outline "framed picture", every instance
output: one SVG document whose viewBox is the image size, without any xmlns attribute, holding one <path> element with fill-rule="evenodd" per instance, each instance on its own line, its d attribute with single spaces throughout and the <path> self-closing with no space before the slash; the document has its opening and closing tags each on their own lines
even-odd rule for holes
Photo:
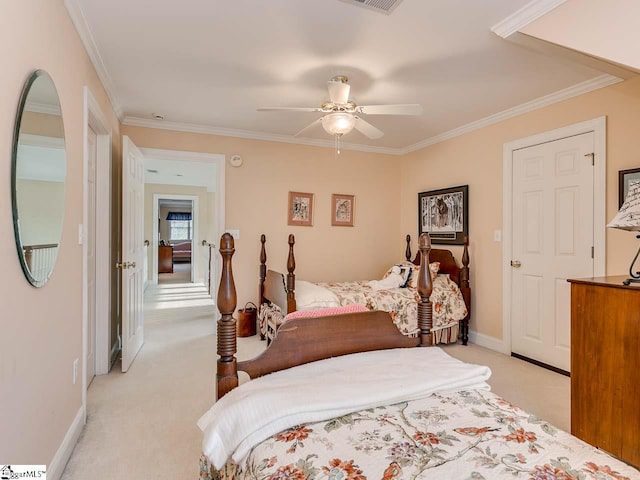
<svg viewBox="0 0 640 480">
<path fill-rule="evenodd" d="M 619 204 L 618 208 L 620 208 L 624 202 L 628 193 L 629 181 L 634 180 L 640 180 L 640 168 L 631 169 L 619 171 Z"/>
<path fill-rule="evenodd" d="M 303 226 L 313 226 L 313 194 L 309 193 L 293 192 L 289 192 L 288 201 L 288 225 Z"/>
<path fill-rule="evenodd" d="M 332 207 L 332 226 L 354 226 L 355 200 L 355 195 L 332 194 L 332 199 L 331 203 Z"/>
<path fill-rule="evenodd" d="M 468 235 L 468 185 L 448 188 L 418 193 L 419 234 L 426 232 L 430 234 L 433 244 L 464 245 L 464 237 Z"/>
</svg>

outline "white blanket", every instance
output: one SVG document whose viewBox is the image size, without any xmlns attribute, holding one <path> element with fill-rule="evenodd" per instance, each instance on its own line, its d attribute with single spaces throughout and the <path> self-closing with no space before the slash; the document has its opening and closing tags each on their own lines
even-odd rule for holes
<svg viewBox="0 0 640 480">
<path fill-rule="evenodd" d="M 197 422 L 204 434 L 203 452 L 214 466 L 219 469 L 231 458 L 236 463 L 242 462 L 256 444 L 283 430 L 304 423 L 325 420 L 357 411 L 424 397 L 433 393 L 477 389 L 489 390 L 488 379 L 491 374 L 489 367 L 467 364 L 449 356 L 437 347 L 424 348 L 406 348 L 368 352 L 328 359 L 273 373 L 245 383 L 223 397 Z"/>
</svg>

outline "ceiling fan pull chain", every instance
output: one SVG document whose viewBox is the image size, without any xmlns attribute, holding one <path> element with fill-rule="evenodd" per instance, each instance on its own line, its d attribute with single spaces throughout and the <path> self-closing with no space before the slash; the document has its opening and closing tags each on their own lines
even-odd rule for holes
<svg viewBox="0 0 640 480">
<path fill-rule="evenodd" d="M 337 155 L 340 155 L 340 139 L 341 135 L 340 134 L 336 134 L 338 135 L 335 135 L 336 139 L 336 147 Z"/>
</svg>

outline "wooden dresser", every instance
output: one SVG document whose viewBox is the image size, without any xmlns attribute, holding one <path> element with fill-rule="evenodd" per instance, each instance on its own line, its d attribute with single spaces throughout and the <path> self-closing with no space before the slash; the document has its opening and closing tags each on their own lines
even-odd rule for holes
<svg viewBox="0 0 640 480">
<path fill-rule="evenodd" d="M 589 443 L 635 466 L 640 468 L 640 285 L 624 286 L 622 282 L 626 276 L 613 276 L 584 279 L 570 279 L 571 285 L 571 433 Z"/>
<path fill-rule="evenodd" d="M 158 246 L 158 273 L 173 273 L 173 246 Z"/>
</svg>

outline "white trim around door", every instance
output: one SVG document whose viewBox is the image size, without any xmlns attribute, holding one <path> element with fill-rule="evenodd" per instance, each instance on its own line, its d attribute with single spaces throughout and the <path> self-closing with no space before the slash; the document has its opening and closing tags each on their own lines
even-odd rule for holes
<svg viewBox="0 0 640 480">
<path fill-rule="evenodd" d="M 218 154 L 147 148 L 139 148 L 146 158 L 165 159 L 165 160 L 199 162 L 216 164 L 216 181 L 215 204 L 216 208 L 215 215 L 215 226 L 216 238 L 207 240 L 214 242 L 217 248 L 220 236 L 226 231 L 225 208 L 225 200 L 226 196 L 225 191 L 226 178 L 225 169 L 225 155 Z M 212 291 L 212 295 L 214 302 L 217 297 L 217 292 L 221 271 L 218 264 L 219 260 L 216 256 L 216 262 L 215 267 L 216 277 Z M 157 283 L 157 263 L 153 267 Z M 194 242 L 194 248 L 200 247 L 200 243 Z M 157 259 L 157 240 L 156 238 L 155 254 Z M 149 248 L 154 248 L 151 244 Z"/>
<path fill-rule="evenodd" d="M 96 255 L 95 282 L 97 295 L 95 300 L 96 316 L 96 364 L 95 369 L 96 375 L 108 374 L 110 359 L 111 291 L 111 216 L 112 131 L 106 118 L 91 91 L 85 85 L 84 91 L 83 156 L 83 223 L 79 230 L 83 247 L 83 288 L 82 337 L 83 352 L 82 361 L 82 395 L 83 411 L 86 419 L 86 394 L 87 388 L 86 379 L 88 343 L 88 331 L 87 246 L 83 239 L 87 238 L 88 212 L 88 174 L 89 152 L 88 137 L 90 128 L 97 134 L 96 181 L 96 218 L 95 241 Z"/>
<path fill-rule="evenodd" d="M 505 143 L 503 149 L 503 252 L 502 273 L 503 323 L 501 352 L 509 355 L 511 351 L 511 317 L 510 302 L 506 300 L 511 298 L 511 280 L 512 270 L 510 263 L 512 252 L 512 178 L 513 174 L 512 167 L 513 152 L 520 149 L 590 132 L 594 132 L 594 218 L 593 227 L 594 249 L 594 276 L 605 276 L 606 200 L 606 117 L 603 116 L 587 121 Z"/>
</svg>

